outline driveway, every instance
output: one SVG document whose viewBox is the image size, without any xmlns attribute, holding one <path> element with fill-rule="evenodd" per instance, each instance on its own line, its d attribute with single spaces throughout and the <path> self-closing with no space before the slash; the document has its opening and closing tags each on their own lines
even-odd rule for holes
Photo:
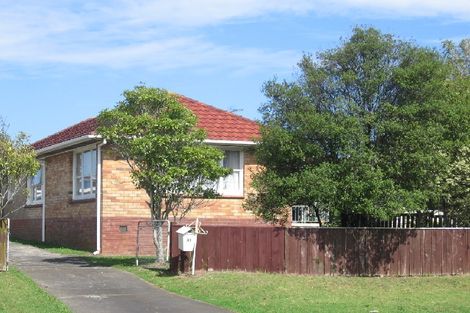
<svg viewBox="0 0 470 313">
<path fill-rule="evenodd" d="M 152 285 L 129 273 L 112 268 L 92 266 L 79 258 L 65 256 L 48 252 L 31 246 L 15 243 L 11 243 L 11 249 L 10 262 L 33 279 L 38 285 L 70 307 L 75 313 L 122 313 L 126 312 L 153 313 L 227 313 L 227 311 L 208 304 L 186 298 L 167 292 Z"/>
</svg>

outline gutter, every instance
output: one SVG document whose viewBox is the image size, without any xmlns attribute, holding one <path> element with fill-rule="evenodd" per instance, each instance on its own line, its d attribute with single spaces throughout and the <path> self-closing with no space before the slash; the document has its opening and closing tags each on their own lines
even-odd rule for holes
<svg viewBox="0 0 470 313">
<path fill-rule="evenodd" d="M 49 146 L 36 150 L 37 155 L 46 154 L 44 153 L 52 152 L 56 150 L 66 148 L 70 146 L 82 143 L 90 140 L 91 139 L 99 139 L 102 137 L 98 135 L 86 135 L 76 138 L 72 139 L 56 144 Z"/>
<path fill-rule="evenodd" d="M 97 182 L 96 205 L 96 251 L 92 254 L 97 255 L 101 253 L 101 209 L 102 181 L 102 146 L 106 144 L 105 138 L 101 143 L 97 145 Z"/>
<path fill-rule="evenodd" d="M 252 141 L 239 141 L 225 140 L 221 140 L 207 139 L 203 141 L 208 144 L 221 145 L 225 145 L 244 146 L 252 146 L 256 145 L 256 142 Z"/>
<path fill-rule="evenodd" d="M 36 150 L 37 155 L 45 154 L 53 151 L 62 149 L 82 143 L 86 142 L 93 139 L 100 139 L 103 137 L 99 135 L 86 135 L 72 139 L 56 144 L 49 146 Z M 221 145 L 225 145 L 248 146 L 252 146 L 256 145 L 256 142 L 252 141 L 225 140 L 207 139 L 203 141 L 208 144 Z"/>
</svg>

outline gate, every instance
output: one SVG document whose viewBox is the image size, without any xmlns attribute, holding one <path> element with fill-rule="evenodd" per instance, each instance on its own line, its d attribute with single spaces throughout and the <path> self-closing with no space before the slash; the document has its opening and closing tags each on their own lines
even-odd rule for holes
<svg viewBox="0 0 470 313">
<path fill-rule="evenodd" d="M 0 271 L 7 271 L 8 269 L 8 265 L 9 243 L 9 219 L 0 219 Z"/>
<path fill-rule="evenodd" d="M 142 220 L 137 223 L 136 246 L 136 265 L 139 265 L 139 257 L 144 256 L 155 256 L 158 250 L 158 249 L 162 249 L 165 256 L 165 261 L 168 262 L 170 254 L 170 236 L 171 222 L 168 220 Z M 153 238 L 154 234 L 154 229 L 159 227 L 161 228 L 162 243 L 162 247 L 157 247 L 155 243 Z"/>
</svg>

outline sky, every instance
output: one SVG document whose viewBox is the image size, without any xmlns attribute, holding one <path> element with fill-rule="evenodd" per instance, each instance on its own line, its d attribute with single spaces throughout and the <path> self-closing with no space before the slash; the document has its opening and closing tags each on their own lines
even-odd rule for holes
<svg viewBox="0 0 470 313">
<path fill-rule="evenodd" d="M 89 117 L 95 116 L 103 109 L 113 107 L 121 98 L 122 92 L 144 82 L 148 86 L 163 88 L 254 119 L 259 119 L 258 107 L 266 101 L 262 92 L 263 83 L 274 78 L 291 80 L 295 78 L 296 64 L 304 53 L 315 53 L 338 46 L 342 39 L 348 39 L 354 26 L 371 26 L 418 44 L 438 48 L 442 40 L 448 39 L 456 41 L 470 37 L 470 1 L 466 0 L 202 0 L 113 0 L 91 1 L 60 0 L 54 1 L 21 0 L 11 1 L 0 0 L 0 115 L 9 126 L 9 132 L 13 135 L 20 131 L 26 132 L 35 141 Z"/>
</svg>

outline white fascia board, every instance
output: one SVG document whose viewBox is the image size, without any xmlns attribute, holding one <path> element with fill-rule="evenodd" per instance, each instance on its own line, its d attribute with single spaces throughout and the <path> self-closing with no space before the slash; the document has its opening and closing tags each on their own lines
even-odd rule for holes
<svg viewBox="0 0 470 313">
<path fill-rule="evenodd" d="M 99 139 L 102 137 L 99 135 L 87 135 L 68 140 L 60 143 L 45 147 L 41 149 L 36 150 L 37 155 L 39 155 L 61 149 L 66 148 L 73 145 L 79 144 L 83 142 L 89 141 L 91 139 Z"/>
<path fill-rule="evenodd" d="M 103 138 L 99 135 L 87 135 L 69 140 L 40 149 L 36 150 L 36 153 L 39 155 L 61 149 L 87 141 L 91 139 L 99 139 Z M 257 144 L 253 141 L 241 141 L 223 140 L 219 140 L 207 139 L 203 141 L 208 144 L 219 145 L 223 145 L 246 146 L 253 146 Z"/>
<path fill-rule="evenodd" d="M 256 145 L 256 142 L 252 141 L 239 141 L 225 140 L 221 140 L 207 139 L 203 141 L 208 144 L 219 145 L 223 145 L 242 146 L 252 146 Z"/>
</svg>

